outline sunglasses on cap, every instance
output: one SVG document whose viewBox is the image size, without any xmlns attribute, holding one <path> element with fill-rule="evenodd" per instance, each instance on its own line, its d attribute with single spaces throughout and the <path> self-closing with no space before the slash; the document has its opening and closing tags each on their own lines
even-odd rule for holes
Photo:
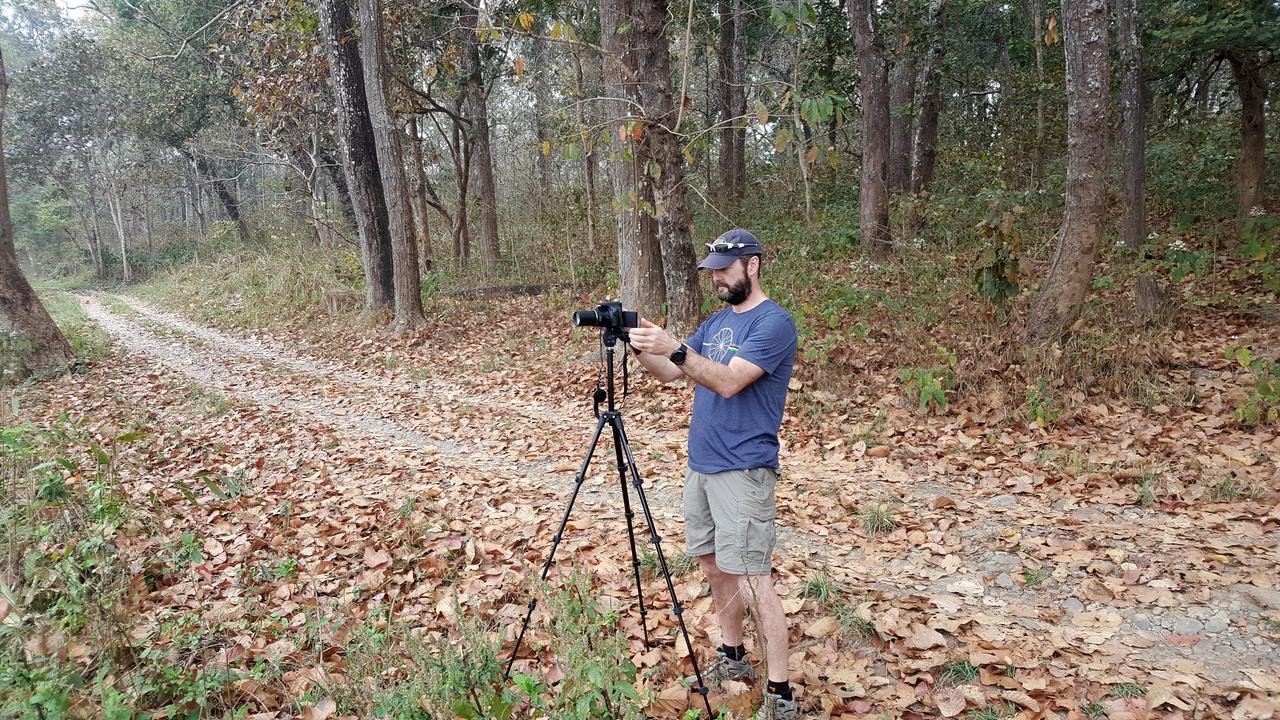
<svg viewBox="0 0 1280 720">
<path fill-rule="evenodd" d="M 709 252 L 726 252 L 734 249 L 747 248 L 759 248 L 758 243 L 747 243 L 737 242 L 715 241 L 717 242 L 704 243 Z"/>
</svg>

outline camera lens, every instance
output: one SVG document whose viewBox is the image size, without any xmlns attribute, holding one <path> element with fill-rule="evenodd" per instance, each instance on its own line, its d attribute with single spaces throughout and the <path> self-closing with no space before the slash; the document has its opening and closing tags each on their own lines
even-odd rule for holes
<svg viewBox="0 0 1280 720">
<path fill-rule="evenodd" d="M 576 327 L 587 326 L 597 326 L 601 323 L 595 310 L 583 310 L 581 311 L 575 311 L 572 316 L 573 325 Z"/>
</svg>

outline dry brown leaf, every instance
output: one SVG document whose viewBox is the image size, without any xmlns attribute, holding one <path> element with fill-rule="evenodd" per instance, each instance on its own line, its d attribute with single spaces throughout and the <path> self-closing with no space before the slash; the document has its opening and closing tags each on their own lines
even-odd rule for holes
<svg viewBox="0 0 1280 720">
<path fill-rule="evenodd" d="M 946 645 L 946 639 L 937 631 L 922 624 L 916 623 L 911 626 L 912 633 L 906 642 L 908 648 L 920 650 L 924 650 L 935 647 Z"/>
<path fill-rule="evenodd" d="M 303 720 L 326 720 L 335 713 L 337 708 L 336 703 L 332 698 L 324 698 L 314 705 L 304 709 L 302 715 Z"/>
<path fill-rule="evenodd" d="M 839 627 L 839 622 L 833 616 L 823 616 L 805 628 L 805 635 L 816 639 L 820 639 L 828 636 L 835 632 Z"/>
<path fill-rule="evenodd" d="M 934 693 L 934 699 L 937 707 L 942 717 L 950 718 L 958 716 L 966 708 L 967 698 L 958 688 L 948 688 Z"/>
<path fill-rule="evenodd" d="M 369 569 L 376 569 L 389 566 L 393 558 L 389 554 L 380 550 L 376 549 L 371 546 L 366 546 L 363 557 L 364 563 Z"/>
</svg>

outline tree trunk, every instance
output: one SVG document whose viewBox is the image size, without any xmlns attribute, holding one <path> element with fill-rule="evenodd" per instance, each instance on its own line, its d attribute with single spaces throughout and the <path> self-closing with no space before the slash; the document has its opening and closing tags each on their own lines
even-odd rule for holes
<svg viewBox="0 0 1280 720">
<path fill-rule="evenodd" d="M 1232 69 L 1240 102 L 1240 153 L 1236 169 L 1237 222 L 1242 230 L 1253 208 L 1261 204 L 1265 164 L 1265 106 L 1267 89 L 1261 70 L 1266 65 L 1265 51 L 1230 49 L 1225 54 Z"/>
<path fill-rule="evenodd" d="M 422 140 L 417 117 L 412 117 L 409 122 L 413 170 L 410 189 L 420 250 L 418 256 L 421 271 L 428 272 L 433 269 L 432 256 L 433 252 L 430 229 L 428 194 L 429 185 L 425 173 L 421 149 Z"/>
<path fill-rule="evenodd" d="M 581 156 L 585 191 L 585 216 L 588 251 L 594 253 L 597 242 L 596 212 L 597 208 L 596 185 L 596 174 L 595 133 L 591 130 L 594 126 L 594 118 L 587 115 L 583 72 L 580 57 L 576 51 L 571 51 L 570 55 L 574 68 L 575 90 L 575 117 L 579 130 L 580 139 L 583 145 Z"/>
<path fill-rule="evenodd" d="M 549 126 L 548 116 L 552 113 L 554 104 L 551 98 L 551 90 L 548 79 L 552 68 L 548 62 L 549 48 L 546 41 L 536 37 L 530 40 L 530 54 L 532 81 L 534 96 L 533 118 L 536 141 L 534 168 L 537 174 L 540 192 L 539 203 L 549 200 L 552 187 L 552 157 L 550 153 L 551 132 Z"/>
<path fill-rule="evenodd" d="M 1107 167 L 1106 149 L 1108 97 L 1108 0 L 1077 0 L 1064 5 L 1064 36 L 1067 63 L 1068 161 L 1065 215 L 1056 253 L 1027 323 L 1027 342 L 1033 348 L 1041 350 L 1059 340 L 1076 321 L 1090 286 L 1093 266 L 1106 221 L 1105 210 Z"/>
<path fill-rule="evenodd" d="M 1031 0 L 1033 20 L 1035 27 L 1033 45 L 1035 52 L 1036 77 L 1037 81 L 1036 95 L 1035 143 L 1033 173 L 1033 187 L 1038 189 L 1043 182 L 1046 150 L 1045 145 L 1045 101 L 1043 88 L 1045 83 L 1044 66 L 1044 36 L 1045 30 L 1043 14 L 1043 0 Z"/>
<path fill-rule="evenodd" d="M 911 176 L 912 156 L 912 145 L 911 140 L 915 114 L 916 54 L 907 33 L 908 17 L 907 1 L 898 0 L 898 27 L 897 50 L 890 74 L 889 103 L 890 111 L 890 142 L 888 174 L 889 191 L 902 192 L 909 188 Z"/>
<path fill-rule="evenodd" d="M 469 122 L 466 133 L 473 146 L 471 162 L 478 182 L 477 191 L 479 195 L 482 257 L 486 263 L 496 262 L 500 256 L 497 214 L 496 189 L 492 156 L 486 94 L 476 32 L 478 24 L 477 10 L 471 5 L 463 4 L 461 14 L 463 91 L 465 99 L 465 116 Z"/>
<path fill-rule="evenodd" d="M 38 377 L 62 373 L 76 361 L 73 350 L 42 304 L 20 269 L 14 245 L 14 231 L 10 213 L 3 148 L 0 140 L 0 385 L 11 379 L 23 379 L 34 375 Z M 8 86 L 3 57 L 0 53 L 0 127 L 3 123 Z"/>
<path fill-rule="evenodd" d="M 214 193 L 226 211 L 228 219 L 236 223 L 238 236 L 242 243 L 248 243 L 248 226 L 242 217 L 240 203 L 235 194 L 228 188 L 226 183 L 215 171 L 207 158 L 196 152 L 183 149 L 179 149 L 180 153 L 184 155 L 193 165 L 197 173 L 212 189 Z"/>
<path fill-rule="evenodd" d="M 393 262 L 386 204 L 382 186 L 376 146 L 363 77 L 363 66 L 354 35 L 354 26 L 349 0 L 318 0 L 319 25 L 328 61 L 338 124 L 337 132 L 341 162 L 354 209 L 360 239 L 367 291 L 365 309 L 369 311 L 394 308 Z"/>
<path fill-rule="evenodd" d="M 652 190 L 647 177 L 642 171 L 643 163 L 639 143 L 634 139 L 633 127 L 644 127 L 634 118 L 630 101 L 638 102 L 635 73 L 637 52 L 630 46 L 637 40 L 633 22 L 636 14 L 633 0 L 600 0 L 601 39 L 605 50 L 602 56 L 605 96 L 616 99 L 608 102 L 613 152 L 612 179 L 616 204 L 615 210 L 619 266 L 620 298 L 624 306 L 651 318 L 657 317 L 666 299 L 666 291 L 661 248 L 657 239 Z"/>
<path fill-rule="evenodd" d="M 1138 15 L 1137 0 L 1116 0 L 1115 8 L 1121 73 L 1120 86 L 1123 120 L 1122 220 L 1122 240 L 1135 258 L 1140 252 L 1146 236 L 1145 223 L 1145 114 L 1141 54 L 1138 31 Z"/>
<path fill-rule="evenodd" d="M 665 34 L 668 11 L 667 0 L 633 0 L 633 22 L 628 34 L 633 44 L 633 64 L 628 67 L 636 79 L 633 91 L 638 93 L 638 105 L 648 112 L 639 146 L 654 188 L 654 204 L 665 285 L 668 328 L 678 335 L 690 334 L 697 329 L 702 300 L 691 236 L 691 216 L 687 206 L 683 154 L 679 138 L 675 134 L 677 112 L 671 80 L 672 74 L 669 46 Z"/>
<path fill-rule="evenodd" d="M 394 293 L 395 329 L 399 331 L 411 330 L 423 321 L 420 279 L 410 203 L 405 173 L 400 124 L 388 106 L 384 85 L 386 74 L 385 62 L 384 29 L 381 0 L 359 0 L 360 38 L 368 113 L 372 126 L 391 238 Z"/>
<path fill-rule="evenodd" d="M 358 231 L 358 225 L 354 206 L 344 170 L 341 164 L 329 148 L 319 148 L 317 152 L 317 161 L 321 163 L 326 174 L 331 183 L 336 194 L 342 215 L 350 230 Z"/>
<path fill-rule="evenodd" d="M 854 33 L 861 75 L 863 147 L 861 161 L 859 202 L 860 210 L 859 222 L 861 243 L 875 259 L 884 259 L 891 253 L 887 180 L 889 147 L 889 106 L 887 68 L 873 0 L 849 0 L 847 6 L 849 21 Z"/>
<path fill-rule="evenodd" d="M 718 160 L 719 201 L 724 208 L 733 208 L 740 202 L 745 186 L 745 129 L 742 118 L 746 113 L 745 72 L 745 21 L 741 0 L 719 0 L 718 8 L 720 25 L 717 50 L 718 80 L 718 100 L 720 131 L 720 152 Z"/>
<path fill-rule="evenodd" d="M 938 125 L 941 106 L 941 73 L 945 51 L 945 0 L 931 0 L 929 8 L 929 35 L 924 67 L 921 72 L 919 121 L 916 130 L 912 155 L 911 192 L 917 194 L 928 190 L 933 180 L 937 153 Z"/>
</svg>

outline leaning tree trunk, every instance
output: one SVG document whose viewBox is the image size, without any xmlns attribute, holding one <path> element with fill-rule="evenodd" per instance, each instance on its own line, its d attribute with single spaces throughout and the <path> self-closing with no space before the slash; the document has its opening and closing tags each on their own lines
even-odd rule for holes
<svg viewBox="0 0 1280 720">
<path fill-rule="evenodd" d="M 1108 0 L 1076 0 L 1064 4 L 1064 35 L 1067 65 L 1068 160 L 1065 216 L 1055 255 L 1027 323 L 1027 344 L 1038 351 L 1058 341 L 1076 321 L 1090 286 L 1093 267 L 1106 221 L 1105 208 L 1107 169 L 1106 151 L 1108 87 Z"/>
<path fill-rule="evenodd" d="M 419 325 L 423 319 L 420 278 L 418 270 L 417 249 L 404 165 L 400 125 L 388 106 L 384 85 L 386 75 L 384 35 L 381 0 L 359 0 L 360 40 L 369 117 L 373 128 L 376 151 L 386 205 L 391 242 L 394 292 L 395 328 L 400 331 L 409 330 Z"/>
<path fill-rule="evenodd" d="M 863 146 L 861 164 L 859 201 L 860 211 L 859 224 L 861 242 L 874 258 L 886 258 L 891 252 L 887 179 L 890 138 L 889 131 L 889 107 L 887 67 L 875 11 L 875 3 L 870 0 L 849 0 L 847 6 L 848 18 L 854 33 L 861 75 Z"/>
<path fill-rule="evenodd" d="M 692 242 L 690 213 L 687 206 L 684 171 L 684 159 L 679 138 L 675 135 L 677 114 L 671 83 L 672 74 L 669 48 L 664 30 L 668 15 L 668 0 L 635 0 L 632 5 L 634 18 L 629 34 L 635 47 L 630 71 L 635 77 L 634 92 L 638 93 L 639 107 L 645 108 L 649 115 L 644 121 L 640 148 L 654 186 L 654 203 L 666 291 L 667 327 L 678 335 L 690 334 L 697 328 L 702 300 Z"/>
<path fill-rule="evenodd" d="M 1265 107 L 1267 88 L 1261 71 L 1266 65 L 1265 53 L 1260 50 L 1227 50 L 1225 55 L 1232 69 L 1240 101 L 1240 153 L 1236 169 L 1237 220 L 1242 230 L 1252 209 L 1261 203 L 1265 164 Z"/>
<path fill-rule="evenodd" d="M 213 190 L 219 201 L 223 206 L 229 219 L 236 223 L 238 236 L 242 243 L 248 243 L 248 230 L 247 225 L 242 215 L 240 202 L 232 191 L 228 188 L 224 179 L 220 177 L 206 157 L 196 152 L 182 148 L 178 148 L 178 152 L 184 156 L 192 165 L 198 176 L 204 180 Z"/>
<path fill-rule="evenodd" d="M 466 133 L 473 145 L 471 161 L 478 183 L 477 191 L 479 195 L 482 257 L 486 263 L 496 262 L 500 256 L 495 181 L 487 103 L 477 36 L 478 18 L 477 9 L 465 3 L 461 12 L 463 93 L 466 99 L 466 117 L 469 123 Z"/>
<path fill-rule="evenodd" d="M 14 242 L 14 232 L 9 206 L 3 148 L 0 141 L 0 381 L 61 373 L 74 364 L 76 358 L 72 349 L 40 301 L 19 267 Z M 0 53 L 0 126 L 2 126 L 8 87 L 3 58 Z"/>
<path fill-rule="evenodd" d="M 651 318 L 658 316 L 666 299 L 663 258 L 654 223 L 652 187 L 642 170 L 643 162 L 632 130 L 639 122 L 633 117 L 631 102 L 637 102 L 635 84 L 636 53 L 631 47 L 636 35 L 629 27 L 635 15 L 634 0 L 601 0 L 600 11 L 602 41 L 605 51 L 602 55 L 605 96 L 615 99 L 607 102 L 613 147 L 612 184 L 618 205 L 615 211 L 619 269 L 620 300 L 627 308 L 634 309 Z"/>
<path fill-rule="evenodd" d="M 363 77 L 363 64 L 355 42 L 348 40 L 355 33 L 349 0 L 318 0 L 319 25 L 327 56 L 338 123 L 337 132 L 341 162 L 354 209 L 361 242 L 362 258 L 367 289 L 365 309 L 369 311 L 394 308 L 393 262 L 386 204 L 382 186 L 376 146 Z"/>
</svg>

